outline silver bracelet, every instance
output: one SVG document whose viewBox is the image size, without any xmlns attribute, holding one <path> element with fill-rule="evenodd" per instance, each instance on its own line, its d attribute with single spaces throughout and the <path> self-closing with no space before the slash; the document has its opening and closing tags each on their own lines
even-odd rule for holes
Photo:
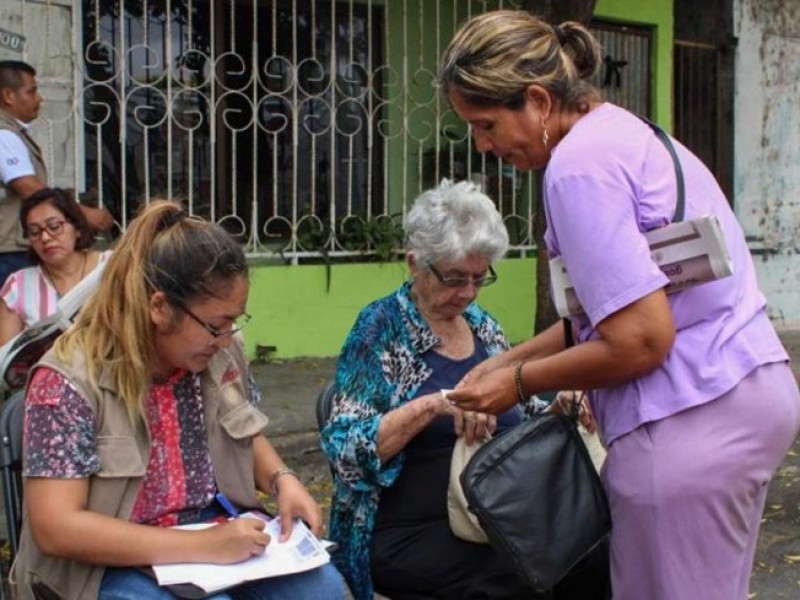
<svg viewBox="0 0 800 600">
<path fill-rule="evenodd" d="M 295 471 L 289 467 L 285 466 L 280 468 L 272 474 L 269 478 L 268 484 L 273 496 L 278 497 L 278 492 L 277 483 L 279 478 L 285 475 L 290 475 L 295 477 L 299 482 L 299 476 L 296 471 Z"/>
</svg>

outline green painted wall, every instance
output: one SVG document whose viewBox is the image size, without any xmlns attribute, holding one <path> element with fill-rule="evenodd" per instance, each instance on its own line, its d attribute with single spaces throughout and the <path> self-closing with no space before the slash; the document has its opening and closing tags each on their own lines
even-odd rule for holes
<svg viewBox="0 0 800 600">
<path fill-rule="evenodd" d="M 404 262 L 385 264 L 337 264 L 332 267 L 331 290 L 325 290 L 326 273 L 324 266 L 252 266 L 248 310 L 254 317 L 245 334 L 249 353 L 254 357 L 256 346 L 276 346 L 273 357 L 336 356 L 361 307 L 397 288 L 407 275 Z M 403 112 L 402 106 L 390 112 L 387 132 L 395 131 L 413 121 L 412 134 L 423 138 L 427 121 L 442 109 L 430 88 L 438 50 L 446 44 L 453 26 L 464 18 L 464 14 L 454 15 L 443 9 L 439 16 L 442 32 L 437 34 L 434 19 L 425 20 L 421 25 L 424 35 L 408 30 L 400 42 L 389 47 L 389 61 L 400 75 L 405 72 L 412 85 L 404 91 L 418 101 L 421 95 L 430 101 L 429 108 L 412 113 Z M 600 18 L 654 27 L 653 92 L 655 120 L 667 128 L 671 127 L 673 0 L 598 0 L 595 15 Z M 522 341 L 533 333 L 535 259 L 506 259 L 497 266 L 501 281 L 482 292 L 479 300 L 501 323 L 512 342 Z M 393 137 L 385 149 L 390 157 L 386 201 L 388 212 L 396 212 L 411 202 L 418 193 L 420 184 L 415 175 L 419 158 L 419 144 L 399 137 Z M 426 64 L 412 64 L 403 61 L 403 47 L 422 47 Z M 406 10 L 415 15 L 420 0 L 408 0 Z M 402 87 L 399 81 L 386 79 L 385 84 L 399 93 Z M 389 2 L 390 11 L 399 9 L 403 2 Z M 403 23 L 390 14 L 390 23 Z"/>
<path fill-rule="evenodd" d="M 278 358 L 289 358 L 301 356 L 336 356 L 359 311 L 370 302 L 395 290 L 408 277 L 405 262 L 390 263 L 340 264 L 332 266 L 330 291 L 326 292 L 326 269 L 320 265 L 281 267 L 256 266 L 251 269 L 251 282 L 248 307 L 252 320 L 245 331 L 245 339 L 250 356 L 256 356 L 256 346 L 276 346 L 276 351 L 270 356 Z M 531 334 L 535 302 L 535 259 L 505 259 L 496 264 L 499 281 L 481 292 L 478 302 L 500 321 L 510 339 L 515 342 L 525 340 Z"/>
<path fill-rule="evenodd" d="M 598 0 L 595 9 L 595 17 L 639 25 L 649 25 L 654 27 L 654 43 L 655 49 L 652 66 L 654 77 L 652 88 L 654 111 L 651 117 L 668 130 L 672 128 L 672 80 L 673 66 L 672 62 L 673 52 L 673 0 Z"/>
</svg>

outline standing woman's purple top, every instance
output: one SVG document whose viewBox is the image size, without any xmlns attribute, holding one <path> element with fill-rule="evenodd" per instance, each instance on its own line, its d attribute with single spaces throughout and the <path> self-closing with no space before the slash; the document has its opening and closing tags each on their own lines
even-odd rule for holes
<svg viewBox="0 0 800 600">
<path fill-rule="evenodd" d="M 652 260 L 642 232 L 669 224 L 675 211 L 676 193 L 675 171 L 669 153 L 646 123 L 619 107 L 606 103 L 581 118 L 554 149 L 545 174 L 547 229 L 545 240 L 550 256 L 562 256 L 586 315 L 572 319 L 582 341 L 598 337 L 595 325 L 618 310 L 666 285 L 667 280 Z M 789 360 L 765 311 L 766 300 L 758 288 L 753 263 L 739 225 L 715 179 L 703 164 L 674 139 L 686 183 L 686 220 L 714 214 L 719 219 L 733 263 L 734 275 L 668 296 L 677 335 L 666 361 L 650 374 L 627 383 L 593 391 L 592 404 L 606 444 L 642 425 L 713 400 L 731 389 L 758 365 Z"/>
</svg>

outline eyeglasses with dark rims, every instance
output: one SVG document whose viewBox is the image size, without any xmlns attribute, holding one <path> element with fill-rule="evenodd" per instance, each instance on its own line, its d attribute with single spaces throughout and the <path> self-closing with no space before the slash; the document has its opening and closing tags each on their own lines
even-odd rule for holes
<svg viewBox="0 0 800 600">
<path fill-rule="evenodd" d="M 175 303 L 177 307 L 188 315 L 192 319 L 207 330 L 214 340 L 230 337 L 244 329 L 251 319 L 251 315 L 244 313 L 237 318 L 231 325 L 229 329 L 221 329 L 213 326 L 202 319 L 195 314 L 187 307 L 180 303 Z"/>
<path fill-rule="evenodd" d="M 51 219 L 46 221 L 43 226 L 33 225 L 27 227 L 26 232 L 29 239 L 34 240 L 40 239 L 45 231 L 52 237 L 60 236 L 63 232 L 65 224 L 69 222 L 69 221 L 65 219 L 61 220 Z"/>
<path fill-rule="evenodd" d="M 478 288 L 491 285 L 498 280 L 498 276 L 490 264 L 488 268 L 488 273 L 482 277 L 455 277 L 445 276 L 432 264 L 428 262 L 428 267 L 441 284 L 446 287 L 453 288 L 460 288 L 465 287 L 471 284 Z"/>
</svg>

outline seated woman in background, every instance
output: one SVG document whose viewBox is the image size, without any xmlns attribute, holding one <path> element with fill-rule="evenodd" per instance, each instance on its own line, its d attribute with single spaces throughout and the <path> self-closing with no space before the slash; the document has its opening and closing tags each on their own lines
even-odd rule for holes
<svg viewBox="0 0 800 600">
<path fill-rule="evenodd" d="M 107 258 L 108 254 L 90 248 L 95 238 L 77 202 L 61 189 L 43 188 L 25 199 L 21 205 L 20 216 L 24 232 L 30 241 L 29 257 L 33 266 L 21 269 L 8 276 L 0 291 L 0 346 L 6 343 L 28 326 L 52 314 L 55 310 L 58 299 L 75 287 L 80 281 Z"/>
<path fill-rule="evenodd" d="M 411 277 L 399 290 L 363 308 L 344 345 L 337 366 L 331 417 L 322 432 L 322 445 L 336 471 L 329 537 L 340 545 L 333 558 L 346 578 L 356 600 L 370 600 L 374 590 L 393 599 L 416 598 L 471 599 L 604 598 L 606 566 L 601 558 L 598 577 L 584 569 L 579 589 L 571 596 L 565 590 L 579 579 L 569 575 L 561 593 L 537 595 L 521 581 L 490 545 L 465 542 L 451 532 L 448 519 L 447 497 L 450 463 L 456 436 L 466 435 L 467 441 L 519 423 L 525 411 L 534 411 L 534 397 L 527 406 L 515 406 L 497 417 L 458 410 L 449 403 L 440 390 L 453 388 L 472 367 L 509 347 L 498 322 L 474 303 L 481 288 L 498 280 L 492 266 L 508 249 L 508 233 L 493 203 L 472 184 L 443 182 L 439 187 L 425 192 L 417 199 L 406 220 L 407 262 Z"/>
<path fill-rule="evenodd" d="M 19 598 L 170 599 L 176 597 L 138 567 L 175 562 L 229 564 L 264 553 L 270 541 L 263 520 L 241 516 L 202 530 L 175 530 L 172 525 L 203 522 L 228 515 L 215 498 L 219 491 L 239 510 L 261 508 L 256 489 L 273 494 L 281 519 L 281 542 L 289 536 L 294 518 L 303 518 L 317 535 L 322 531 L 322 511 L 261 432 L 268 420 L 256 407 L 260 394 L 251 379 L 240 338 L 236 334 L 247 320 L 248 268 L 243 250 L 220 226 L 190 217 L 173 202 L 156 201 L 148 205 L 129 227 L 108 262 L 98 290 L 89 299 L 73 325 L 35 367 L 26 393 L 23 470 L 26 511 L 20 547 L 11 576 Z M 243 583 L 213 598 L 254 598 L 266 600 L 337 600 L 345 597 L 343 580 L 331 563 L 306 572 Z"/>
</svg>

